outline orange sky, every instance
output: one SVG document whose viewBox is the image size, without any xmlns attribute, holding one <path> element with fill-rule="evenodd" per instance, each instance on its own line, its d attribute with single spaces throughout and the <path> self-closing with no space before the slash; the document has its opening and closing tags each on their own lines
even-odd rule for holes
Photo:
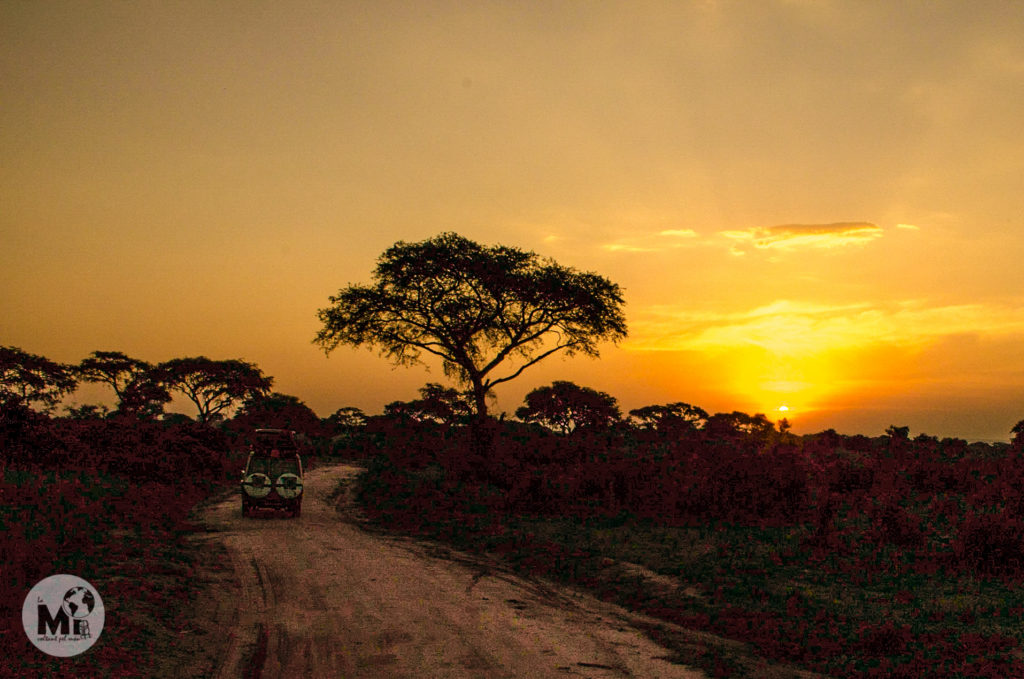
<svg viewBox="0 0 1024 679">
<path fill-rule="evenodd" d="M 550 359 L 499 391 L 499 410 L 514 411 L 527 390 L 563 378 L 609 392 L 627 409 L 682 399 L 711 411 L 763 411 L 775 420 L 784 404 L 795 430 L 877 434 L 893 423 L 938 436 L 1002 439 L 1024 414 L 1024 132 L 1024 6 L 1016 3 L 688 2 L 446 3 L 349 2 L 0 3 L 0 343 L 72 363 L 97 350 L 117 350 L 154 362 L 190 355 L 249 359 L 274 377 L 277 390 L 301 397 L 322 416 L 348 404 L 373 412 L 443 377 L 439 370 L 397 369 L 366 351 L 340 349 L 327 358 L 312 344 L 318 307 L 347 282 L 367 282 L 376 257 L 396 240 L 419 240 L 450 230 L 481 242 L 515 245 L 606 276 L 624 287 L 631 338 L 596 361 Z M 103 397 L 83 390 L 79 403 Z"/>
</svg>

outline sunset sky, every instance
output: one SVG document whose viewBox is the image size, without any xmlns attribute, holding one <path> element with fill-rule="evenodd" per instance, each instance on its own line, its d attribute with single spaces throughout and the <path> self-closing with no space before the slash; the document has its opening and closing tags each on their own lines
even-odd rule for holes
<svg viewBox="0 0 1024 679">
<path fill-rule="evenodd" d="M 349 283 L 367 283 L 378 255 L 398 240 L 417 241 L 451 230 L 482 243 L 516 246 L 610 278 L 624 289 L 629 340 L 603 347 L 601 359 L 550 359 L 499 390 L 497 410 L 514 411 L 528 390 L 561 378 L 608 392 L 626 409 L 683 400 L 713 412 L 738 410 L 791 419 L 794 431 L 880 434 L 891 423 L 938 436 L 1005 440 L 1024 407 L 1024 3 L 998 2 L 399 2 L 0 2 L 0 343 L 74 364 L 95 350 L 116 350 L 153 362 L 194 355 L 251 360 L 275 379 L 275 390 L 300 397 L 322 416 L 349 404 L 373 413 L 444 377 L 440 370 L 396 368 L 370 351 L 340 348 L 327 357 L 313 342 L 327 298 Z M 77 403 L 110 400 L 99 387 L 76 393 Z"/>
</svg>

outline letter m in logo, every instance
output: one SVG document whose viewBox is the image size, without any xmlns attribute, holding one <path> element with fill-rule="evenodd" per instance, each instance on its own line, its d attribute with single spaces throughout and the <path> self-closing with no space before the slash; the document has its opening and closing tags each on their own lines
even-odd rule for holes
<svg viewBox="0 0 1024 679">
<path fill-rule="evenodd" d="M 62 607 L 58 607 L 58 612 L 56 617 L 51 616 L 49 609 L 45 604 L 38 604 L 38 627 L 37 634 L 42 635 L 47 634 L 47 630 L 52 634 L 56 634 L 59 626 L 60 634 L 65 635 L 69 634 L 70 628 L 70 621 L 68 616 Z"/>
</svg>

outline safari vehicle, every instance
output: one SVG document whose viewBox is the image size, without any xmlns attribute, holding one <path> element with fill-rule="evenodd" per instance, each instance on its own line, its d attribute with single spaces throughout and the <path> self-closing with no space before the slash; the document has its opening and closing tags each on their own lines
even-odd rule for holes
<svg viewBox="0 0 1024 679">
<path fill-rule="evenodd" d="M 243 516 L 252 516 L 258 508 L 285 510 L 292 517 L 300 516 L 303 491 L 303 481 L 302 466 L 298 447 L 292 431 L 278 429 L 257 429 L 254 433 L 254 438 L 245 468 L 242 472 L 241 493 Z"/>
</svg>

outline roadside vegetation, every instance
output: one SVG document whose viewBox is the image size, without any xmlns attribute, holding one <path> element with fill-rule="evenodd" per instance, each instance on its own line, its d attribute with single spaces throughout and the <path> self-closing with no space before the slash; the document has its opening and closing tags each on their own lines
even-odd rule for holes
<svg viewBox="0 0 1024 679">
<path fill-rule="evenodd" d="M 95 352 L 78 365 L 64 365 L 14 347 L 0 347 L 0 568 L 5 584 L 0 590 L 0 677 L 51 676 L 156 676 L 184 635 L 197 633 L 186 617 L 203 589 L 197 574 L 217 568 L 219 555 L 200 549 L 190 538 L 203 530 L 189 519 L 196 504 L 233 488 L 243 462 L 250 430 L 312 415 L 296 398 L 268 393 L 270 382 L 254 366 L 237 361 L 183 360 L 154 366 L 116 352 Z M 44 578 L 61 572 L 81 576 L 97 588 L 106 608 L 106 623 L 99 641 L 82 655 L 55 659 L 34 648 L 21 629 L 21 607 L 30 588 Z M 57 414 L 61 398 L 74 391 L 80 381 L 107 382 L 116 394 L 117 407 L 72 406 Z M 163 412 L 177 384 L 186 385 L 197 407 L 197 419 Z M 230 420 L 219 414 L 230 405 L 239 406 Z"/>
<path fill-rule="evenodd" d="M 713 676 L 783 677 L 806 671 L 837 677 L 1024 677 L 1021 580 L 1024 575 L 1024 440 L 992 445 L 909 434 L 906 427 L 891 427 L 885 436 L 792 435 L 785 424 L 738 412 L 710 414 L 685 402 L 648 406 L 622 414 L 612 396 L 563 381 L 530 393 L 514 419 L 478 417 L 471 393 L 428 383 L 416 399 L 388 404 L 378 416 L 348 406 L 321 420 L 296 397 L 265 391 L 239 396 L 231 419 L 208 407 L 193 418 L 164 413 L 156 382 L 143 372 L 135 398 L 113 410 L 90 407 L 67 408 L 62 416 L 44 401 L 26 405 L 33 390 L 8 388 L 0 414 L 0 521 L 5 541 L 0 563 L 6 578 L 1 635 L 13 650 L 0 667 L 3 676 L 55 676 L 72 670 L 102 676 L 147 676 L 152 648 L 171 648 L 188 625 L 178 613 L 199 593 L 189 512 L 197 502 L 229 489 L 242 463 L 248 432 L 259 427 L 293 428 L 308 445 L 303 460 L 363 459 L 368 468 L 355 491 L 363 514 L 379 526 L 494 555 L 528 576 L 559 580 L 664 621 L 646 630 L 685 663 L 700 666 Z M 74 573 L 97 585 L 109 612 L 102 642 L 80 657 L 56 661 L 36 651 L 12 623 L 31 584 L 58 571 Z"/>
<path fill-rule="evenodd" d="M 961 439 L 908 438 L 905 428 L 893 427 L 883 437 L 842 436 L 831 431 L 800 437 L 758 425 L 760 418 L 734 413 L 680 426 L 661 426 L 635 418 L 610 427 L 586 428 L 567 434 L 543 426 L 506 422 L 497 429 L 493 454 L 484 468 L 463 466 L 470 435 L 458 424 L 408 419 L 378 425 L 381 453 L 373 458 L 357 492 L 364 513 L 379 525 L 441 541 L 459 549 L 490 552 L 526 575 L 557 579 L 673 625 L 653 626 L 648 633 L 675 650 L 677 661 L 700 666 L 712 676 L 798 676 L 798 669 L 835 677 L 1024 677 L 1024 594 L 1020 586 L 1024 573 L 1024 456 L 1021 445 L 969 444 Z"/>
<path fill-rule="evenodd" d="M 222 488 L 230 455 L 222 434 L 199 425 L 115 420 L 76 421 L 45 417 L 32 412 L 6 408 L 0 420 L 4 438 L 0 468 L 0 532 L 3 536 L 0 566 L 5 581 L 0 596 L 0 633 L 5 649 L 0 665 L 0 676 L 151 676 L 152 648 L 170 647 L 186 621 L 179 614 L 197 594 L 192 575 L 196 554 L 185 538 L 194 528 L 187 519 L 194 504 Z M 106 608 L 106 622 L 99 642 L 81 656 L 64 659 L 52 658 L 34 648 L 20 628 L 22 603 L 29 589 L 41 579 L 60 572 L 81 576 L 97 588 Z"/>
</svg>

